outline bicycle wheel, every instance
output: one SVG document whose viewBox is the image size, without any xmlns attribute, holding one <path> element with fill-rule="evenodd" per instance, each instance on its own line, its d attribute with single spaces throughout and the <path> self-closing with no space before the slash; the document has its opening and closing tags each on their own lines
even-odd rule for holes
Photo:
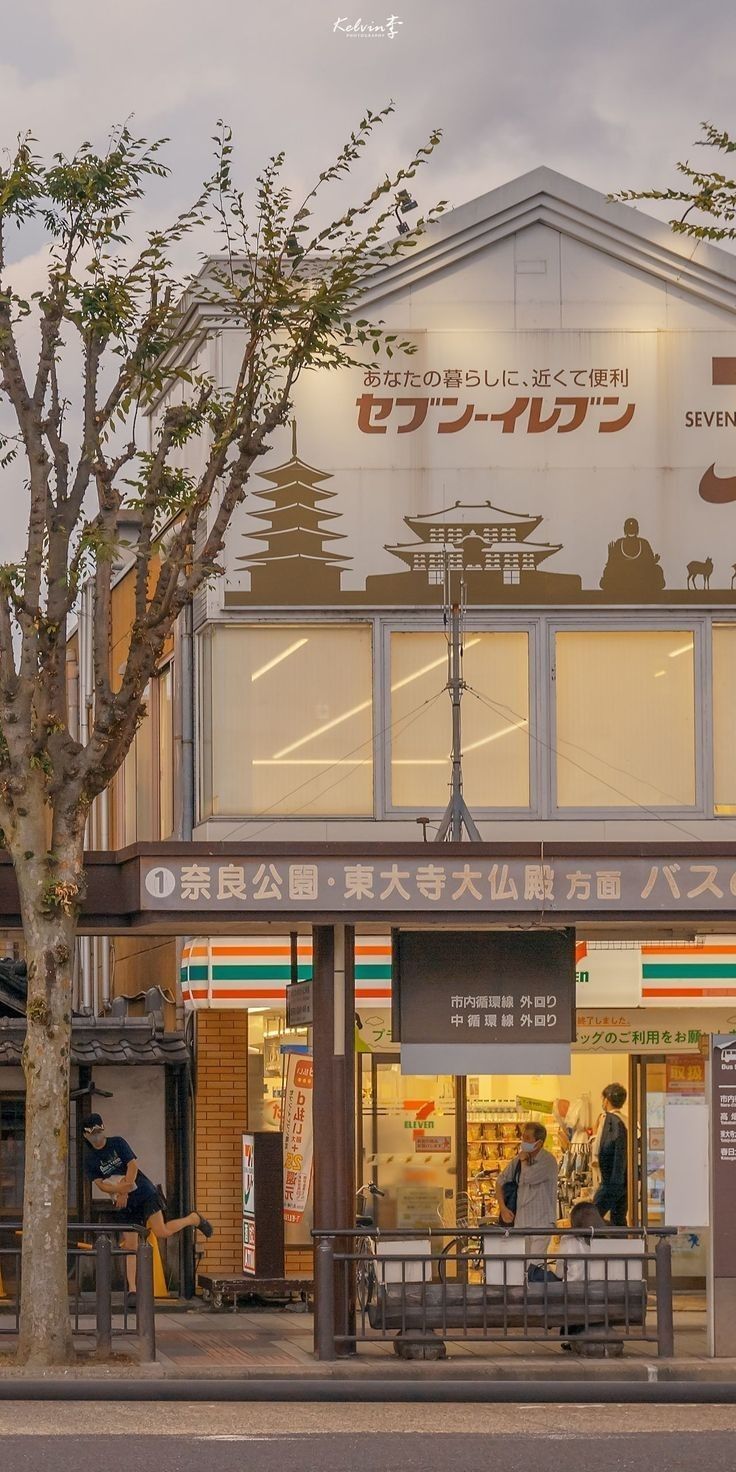
<svg viewBox="0 0 736 1472">
<path fill-rule="evenodd" d="M 376 1280 L 373 1262 L 373 1254 L 370 1244 L 363 1239 L 359 1242 L 357 1250 L 358 1255 L 355 1267 L 355 1288 L 357 1305 L 363 1313 L 368 1307 L 372 1298 Z"/>
<path fill-rule="evenodd" d="M 482 1267 L 482 1247 L 466 1238 L 455 1238 L 450 1240 L 442 1250 L 437 1259 L 439 1282 L 445 1282 L 454 1277 L 460 1281 L 468 1281 L 469 1271 L 480 1271 Z"/>
</svg>

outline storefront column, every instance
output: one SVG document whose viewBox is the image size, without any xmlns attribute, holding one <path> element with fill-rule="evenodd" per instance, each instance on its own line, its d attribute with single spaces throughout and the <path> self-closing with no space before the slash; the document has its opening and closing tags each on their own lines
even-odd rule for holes
<svg viewBox="0 0 736 1472">
<path fill-rule="evenodd" d="M 356 1213 L 355 1148 L 355 1044 L 354 927 L 338 925 L 313 927 L 314 1022 L 313 1027 L 314 1083 L 314 1225 L 316 1229 L 353 1229 Z M 338 1268 L 335 1273 L 335 1334 L 348 1335 L 352 1329 L 345 1271 Z M 346 1344 L 338 1345 L 337 1354 L 352 1352 Z M 318 1316 L 321 1293 L 318 1279 L 316 1297 Z M 319 1253 L 315 1253 L 316 1271 L 319 1275 Z"/>
</svg>

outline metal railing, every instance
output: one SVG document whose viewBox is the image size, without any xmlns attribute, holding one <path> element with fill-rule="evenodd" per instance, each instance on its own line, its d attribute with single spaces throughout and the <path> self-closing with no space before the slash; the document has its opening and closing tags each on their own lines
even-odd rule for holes
<svg viewBox="0 0 736 1472">
<path fill-rule="evenodd" d="M 132 1252 L 114 1244 L 121 1231 L 119 1225 L 70 1223 L 68 1227 L 67 1268 L 70 1316 L 74 1335 L 94 1335 L 96 1351 L 103 1357 L 111 1353 L 113 1336 L 133 1335 L 137 1338 L 140 1360 L 153 1362 L 156 1357 L 153 1251 L 144 1227 L 126 1226 L 124 1231 L 137 1234 L 135 1309 L 130 1303 L 125 1260 Z M 4 1288 L 0 1295 L 0 1334 L 17 1335 L 19 1330 L 22 1272 L 22 1223 L 0 1222 L 0 1280 Z M 115 1267 L 120 1264 L 121 1289 L 114 1290 Z"/>
<path fill-rule="evenodd" d="M 561 1228 L 548 1233 L 480 1224 L 474 1227 L 420 1231 L 315 1230 L 315 1354 L 324 1361 L 355 1351 L 359 1343 L 400 1338 L 426 1344 L 469 1340 L 555 1342 L 609 1345 L 633 1340 L 656 1345 L 658 1356 L 673 1357 L 674 1345 L 671 1238 L 675 1229 L 583 1231 Z M 649 1328 L 652 1308 L 656 1308 L 656 1328 Z M 558 1239 L 567 1239 L 562 1249 L 554 1246 Z"/>
</svg>

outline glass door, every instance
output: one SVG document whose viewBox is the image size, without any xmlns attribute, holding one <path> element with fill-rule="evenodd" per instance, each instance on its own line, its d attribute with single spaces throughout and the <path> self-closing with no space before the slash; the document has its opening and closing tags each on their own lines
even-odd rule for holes
<svg viewBox="0 0 736 1472">
<path fill-rule="evenodd" d="M 415 1077 L 402 1074 L 397 1056 L 362 1053 L 357 1055 L 357 1152 L 359 1185 L 372 1184 L 385 1194 L 378 1198 L 364 1192 L 362 1210 L 383 1229 L 440 1227 L 454 1222 L 456 1183 L 455 1080 L 450 1077 Z"/>
<path fill-rule="evenodd" d="M 630 1119 L 629 1141 L 630 1161 L 630 1213 L 633 1224 L 648 1227 L 664 1226 L 665 1214 L 665 1107 L 667 1084 L 666 1061 L 663 1056 L 637 1056 L 631 1058 Z"/>
<path fill-rule="evenodd" d="M 672 1239 L 674 1276 L 681 1286 L 700 1286 L 706 1273 L 707 1232 L 701 1224 L 686 1225 L 678 1215 L 678 1201 L 682 1202 L 682 1170 L 691 1174 L 693 1181 L 703 1161 L 687 1158 L 686 1110 L 688 1105 L 702 1106 L 705 1098 L 705 1062 L 698 1054 L 631 1057 L 630 1090 L 630 1219 L 634 1225 L 655 1228 L 669 1225 L 673 1219 L 678 1225 L 677 1235 Z M 667 1210 L 668 1157 L 671 1193 L 669 1218 Z M 695 1215 L 703 1214 L 696 1204 L 697 1192 L 693 1190 L 692 1208 Z"/>
</svg>

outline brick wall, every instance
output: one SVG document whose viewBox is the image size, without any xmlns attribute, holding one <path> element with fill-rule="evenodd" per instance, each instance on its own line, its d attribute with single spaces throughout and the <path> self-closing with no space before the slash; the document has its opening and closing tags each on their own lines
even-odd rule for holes
<svg viewBox="0 0 736 1472">
<path fill-rule="evenodd" d="M 200 1271 L 208 1273 L 230 1273 L 242 1271 L 242 1209 L 241 1134 L 247 1127 L 247 1011 L 201 1011 L 197 1017 L 195 1128 L 196 1170 L 196 1207 L 212 1221 L 216 1233 L 207 1243 Z"/>
</svg>

